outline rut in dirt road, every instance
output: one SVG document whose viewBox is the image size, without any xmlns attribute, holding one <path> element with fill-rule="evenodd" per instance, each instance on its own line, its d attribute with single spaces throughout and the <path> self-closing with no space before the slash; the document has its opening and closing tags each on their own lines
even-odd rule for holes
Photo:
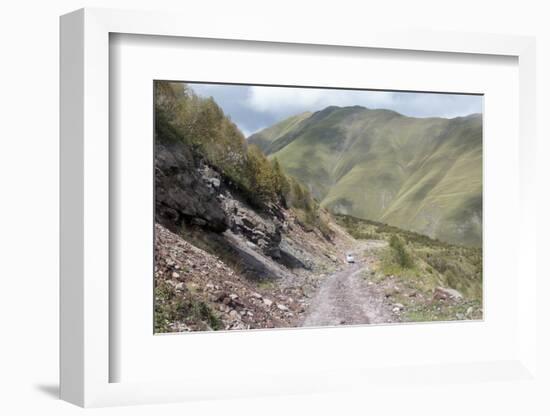
<svg viewBox="0 0 550 416">
<path fill-rule="evenodd" d="M 307 326 L 326 326 L 372 324 L 391 322 L 392 318 L 391 314 L 380 295 L 370 288 L 363 276 L 368 269 L 367 261 L 361 259 L 355 264 L 351 264 L 346 268 L 326 278 L 313 299 L 302 325 Z"/>
</svg>

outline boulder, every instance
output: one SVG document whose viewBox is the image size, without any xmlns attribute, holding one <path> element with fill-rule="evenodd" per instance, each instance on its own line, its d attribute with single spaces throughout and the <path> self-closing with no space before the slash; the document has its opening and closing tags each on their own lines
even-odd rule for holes
<svg viewBox="0 0 550 416">
<path fill-rule="evenodd" d="M 221 183 L 220 179 L 216 178 L 210 178 L 208 182 L 216 189 L 220 187 Z"/>
<path fill-rule="evenodd" d="M 450 299 L 455 300 L 459 300 L 463 299 L 463 295 L 458 291 L 454 289 L 450 288 L 438 287 L 434 290 L 434 299 L 439 300 L 446 300 Z"/>
</svg>

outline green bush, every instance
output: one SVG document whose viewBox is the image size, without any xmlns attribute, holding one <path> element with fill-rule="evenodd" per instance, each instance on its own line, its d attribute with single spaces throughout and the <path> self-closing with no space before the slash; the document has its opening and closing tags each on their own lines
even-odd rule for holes
<svg viewBox="0 0 550 416">
<path fill-rule="evenodd" d="M 395 258 L 397 263 L 403 268 L 411 268 L 414 264 L 413 260 L 410 254 L 405 246 L 405 244 L 401 238 L 396 235 L 391 235 L 389 246 L 393 249 Z"/>
</svg>

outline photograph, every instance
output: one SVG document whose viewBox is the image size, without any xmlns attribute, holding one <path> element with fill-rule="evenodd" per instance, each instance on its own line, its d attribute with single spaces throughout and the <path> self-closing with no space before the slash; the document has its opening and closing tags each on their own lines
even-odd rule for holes
<svg viewBox="0 0 550 416">
<path fill-rule="evenodd" d="M 272 329 L 483 320 L 483 94 L 409 91 L 155 80 L 153 84 L 154 124 L 154 333 Z"/>
</svg>

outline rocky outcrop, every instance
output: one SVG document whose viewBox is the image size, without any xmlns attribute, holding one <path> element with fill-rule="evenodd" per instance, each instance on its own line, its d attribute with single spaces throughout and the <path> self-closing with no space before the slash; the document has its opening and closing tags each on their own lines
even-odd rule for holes
<svg viewBox="0 0 550 416">
<path fill-rule="evenodd" d="M 229 227 L 233 233 L 242 235 L 250 242 L 266 254 L 273 258 L 278 259 L 281 257 L 279 247 L 281 240 L 281 224 L 277 218 L 269 219 L 263 217 L 228 193 L 220 196 L 223 208 L 226 213 Z"/>
<path fill-rule="evenodd" d="M 289 267 L 294 268 L 303 268 L 309 270 L 312 268 L 313 262 L 312 260 L 304 250 L 300 248 L 298 244 L 294 244 L 292 240 L 285 236 L 284 236 L 280 244 L 281 253 L 285 263 L 289 264 Z"/>
<path fill-rule="evenodd" d="M 202 161 L 197 161 L 188 147 L 179 144 L 159 144 L 156 148 L 155 181 L 156 221 L 175 231 L 182 222 L 220 233 L 229 228 L 235 233 L 243 236 L 267 255 L 275 259 L 280 259 L 281 223 L 277 215 L 261 215 L 231 193 L 224 184 L 221 175 Z M 277 211 L 276 207 L 270 211 Z"/>
<path fill-rule="evenodd" d="M 189 148 L 179 142 L 174 144 L 157 144 L 155 148 L 155 213 L 157 222 L 164 225 L 170 229 L 175 230 L 183 223 L 193 224 L 217 232 L 223 232 L 227 227 L 226 215 L 217 197 L 216 185 L 220 186 L 220 180 L 204 181 L 201 169 L 201 162 L 196 160 Z"/>
<path fill-rule="evenodd" d="M 262 208 L 252 207 L 240 193 L 216 170 L 194 155 L 190 148 L 182 143 L 172 143 L 158 142 L 156 146 L 155 169 L 155 186 L 156 222 L 179 234 L 186 228 L 184 238 L 214 254 L 220 254 L 245 276 L 252 279 L 265 280 L 281 279 L 287 278 L 291 270 L 311 270 L 315 264 L 325 263 L 333 256 L 325 250 L 330 244 L 314 232 L 295 225 L 298 219 L 291 211 L 274 204 Z M 195 241 L 196 236 L 202 241 Z"/>
</svg>

